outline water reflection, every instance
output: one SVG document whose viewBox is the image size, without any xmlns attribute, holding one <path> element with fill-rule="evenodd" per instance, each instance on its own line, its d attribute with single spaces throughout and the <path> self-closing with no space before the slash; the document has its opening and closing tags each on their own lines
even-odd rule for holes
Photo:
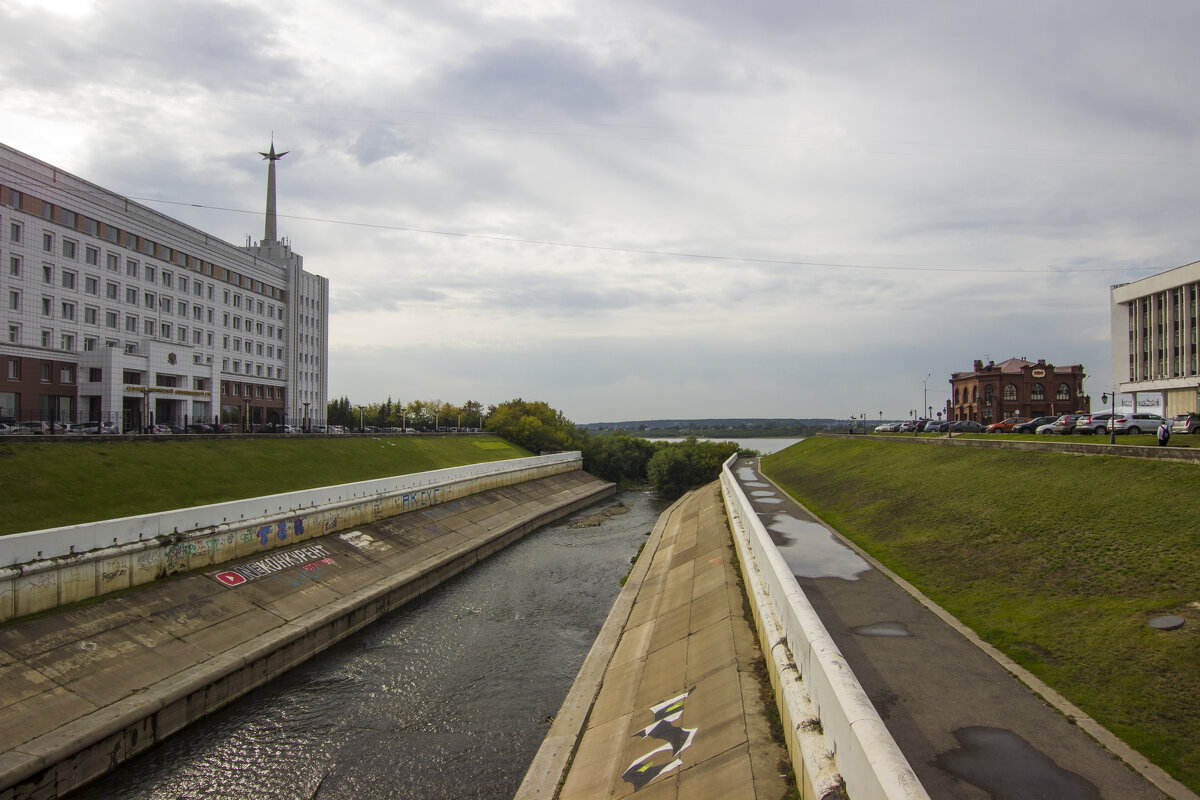
<svg viewBox="0 0 1200 800">
<path fill-rule="evenodd" d="M 804 578 L 839 578 L 856 581 L 860 574 L 871 570 L 871 566 L 857 553 L 836 539 L 830 531 L 818 523 L 798 519 L 790 514 L 781 513 L 764 516 L 764 523 L 778 549 L 794 575 Z"/>
<path fill-rule="evenodd" d="M 622 501 L 630 510 L 607 518 L 597 527 L 572 529 L 565 523 L 538 531 L 447 583 L 419 603 L 410 605 L 177 736 L 75 796 L 86 798 L 268 798 L 272 800 L 339 800 L 381 798 L 511 798 L 611 606 L 633 556 L 665 505 L 645 494 L 626 492 L 579 515 Z"/>
</svg>

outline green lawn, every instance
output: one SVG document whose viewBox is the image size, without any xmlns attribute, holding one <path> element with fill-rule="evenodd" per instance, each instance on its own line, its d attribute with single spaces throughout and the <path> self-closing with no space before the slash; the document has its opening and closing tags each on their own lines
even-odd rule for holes
<svg viewBox="0 0 1200 800">
<path fill-rule="evenodd" d="M 811 510 L 907 580 L 1194 791 L 1200 786 L 1200 466 L 1120 458 L 899 445 L 880 439 L 811 438 L 763 460 L 764 471 Z M 1174 614 L 1188 620 L 1181 630 L 1157 633 L 1145 625 L 1152 616 Z"/>
<path fill-rule="evenodd" d="M 0 444 L 0 535 L 309 488 L 531 455 L 523 449 L 493 436 L 434 437 L 399 436 L 375 438 L 287 438 L 172 440 L 150 438 L 130 442 L 93 436 L 77 442 L 6 441 Z"/>
</svg>

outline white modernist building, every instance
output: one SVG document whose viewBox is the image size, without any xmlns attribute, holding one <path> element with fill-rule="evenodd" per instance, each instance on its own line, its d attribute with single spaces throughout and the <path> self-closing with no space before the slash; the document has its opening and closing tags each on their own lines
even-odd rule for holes
<svg viewBox="0 0 1200 800">
<path fill-rule="evenodd" d="M 1197 294 L 1200 289 L 1200 262 L 1195 262 L 1139 280 L 1111 287 L 1111 362 L 1116 391 L 1133 395 L 1133 404 L 1140 410 L 1156 411 L 1166 416 L 1200 410 L 1200 346 L 1198 340 Z"/>
<path fill-rule="evenodd" d="M 127 432 L 157 423 L 222 422 L 242 431 L 270 421 L 300 425 L 324 423 L 327 397 L 328 281 L 303 269 L 303 259 L 275 234 L 275 148 L 262 155 L 269 161 L 266 232 L 262 241 L 238 247 L 0 144 L 0 304 L 4 323 L 0 336 L 0 421 L 41 421 L 58 424 L 91 421 L 114 422 Z"/>
</svg>

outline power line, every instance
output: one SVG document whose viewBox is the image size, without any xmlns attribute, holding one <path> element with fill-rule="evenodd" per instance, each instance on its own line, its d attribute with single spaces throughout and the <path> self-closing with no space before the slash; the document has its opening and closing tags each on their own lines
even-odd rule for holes
<svg viewBox="0 0 1200 800">
<path fill-rule="evenodd" d="M 739 262 L 783 266 L 798 266 L 861 270 L 988 274 L 1042 274 L 1128 272 L 1139 271 L 1145 267 L 1122 267 L 1039 269 L 913 266 L 843 263 L 760 258 L 744 256 L 661 250 L 504 236 L 452 231 L 294 215 L 276 214 L 279 218 L 344 226 L 422 234 L 456 238 L 629 254 L 728 262 Z M 240 209 L 144 197 L 130 197 L 131 200 L 258 216 L 262 211 Z"/>
</svg>

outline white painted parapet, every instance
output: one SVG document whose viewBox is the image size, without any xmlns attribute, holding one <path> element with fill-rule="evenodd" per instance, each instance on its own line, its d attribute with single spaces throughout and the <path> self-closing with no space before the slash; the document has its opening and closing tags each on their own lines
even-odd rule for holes
<svg viewBox="0 0 1200 800">
<path fill-rule="evenodd" d="M 845 795 L 854 800 L 929 800 L 927 794 L 803 592 L 732 473 L 736 455 L 724 464 L 721 477 L 722 491 L 759 630 L 798 779 L 803 797 L 836 796 L 821 768 L 830 754 L 845 786 Z M 819 729 L 824 737 L 813 735 Z"/>
<path fill-rule="evenodd" d="M 0 622 L 150 582 L 163 577 L 213 565 L 499 487 L 580 469 L 583 458 L 578 451 L 464 466 L 63 527 L 0 536 Z"/>
</svg>

